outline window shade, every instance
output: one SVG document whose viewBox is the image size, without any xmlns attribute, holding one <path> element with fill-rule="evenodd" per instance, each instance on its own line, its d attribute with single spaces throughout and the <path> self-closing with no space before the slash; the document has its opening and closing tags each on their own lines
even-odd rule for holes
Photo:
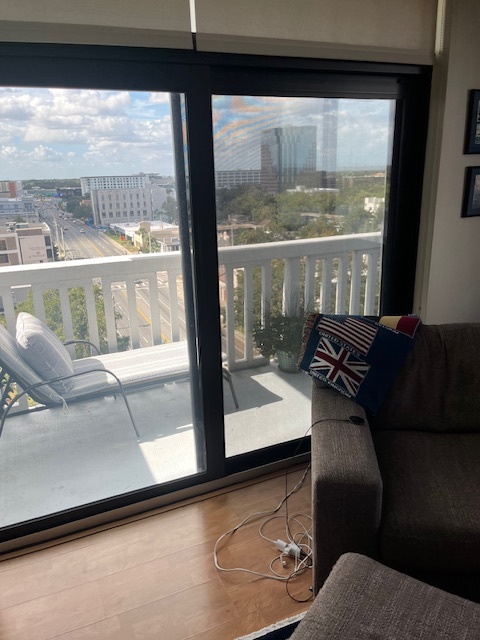
<svg viewBox="0 0 480 640">
<path fill-rule="evenodd" d="M 81 0 L 42 0 L 23 0 L 19 2 L 3 2 L 0 23 L 0 40 L 11 42 L 42 42 L 88 44 L 123 45 L 192 49 L 189 0 Z"/>
<path fill-rule="evenodd" d="M 298 56 L 429 64 L 433 62 L 436 22 L 437 0 L 338 0 L 218 0 L 196 0 L 197 48 L 204 51 Z"/>
</svg>

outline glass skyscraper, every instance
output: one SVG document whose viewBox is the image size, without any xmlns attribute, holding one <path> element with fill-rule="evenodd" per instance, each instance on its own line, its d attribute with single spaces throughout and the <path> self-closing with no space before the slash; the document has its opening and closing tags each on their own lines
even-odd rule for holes
<svg viewBox="0 0 480 640">
<path fill-rule="evenodd" d="M 272 193 L 280 192 L 285 190 L 294 188 L 298 185 L 307 183 L 307 186 L 316 186 L 310 182 L 315 178 L 317 164 L 316 160 L 317 154 L 317 126 L 284 126 L 261 131 L 261 183 L 264 189 Z"/>
</svg>

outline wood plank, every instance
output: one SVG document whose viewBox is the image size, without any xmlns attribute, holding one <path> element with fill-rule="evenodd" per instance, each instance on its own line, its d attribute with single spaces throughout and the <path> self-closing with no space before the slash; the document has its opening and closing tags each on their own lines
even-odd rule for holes
<svg viewBox="0 0 480 640">
<path fill-rule="evenodd" d="M 56 593 L 24 602 L 18 605 L 1 609 L 1 626 L 2 640 L 48 640 L 64 632 L 104 619 L 105 613 L 98 584 L 93 582 L 60 591 Z"/>
<path fill-rule="evenodd" d="M 0 563 L 0 615 L 2 640 L 144 640 L 151 638 L 166 640 L 230 640 L 307 609 L 310 603 L 297 603 L 288 596 L 284 583 L 260 578 L 244 572 L 226 573 L 217 571 L 213 562 L 213 547 L 219 536 L 238 524 L 246 515 L 262 510 L 273 510 L 285 494 L 285 474 L 222 491 L 190 503 L 127 522 L 118 526 Z M 222 566 L 239 566 L 265 571 L 277 552 L 274 543 L 262 539 L 257 531 L 264 517 L 260 517 L 241 528 L 222 545 L 219 554 Z M 289 513 L 310 512 L 310 478 L 288 501 Z M 308 597 L 312 574 L 308 571 L 291 583 L 290 588 L 296 597 Z M 265 533 L 273 540 L 284 535 L 285 525 L 280 518 L 265 525 Z M 288 476 L 288 488 L 292 488 L 303 473 L 296 470 Z"/>
</svg>

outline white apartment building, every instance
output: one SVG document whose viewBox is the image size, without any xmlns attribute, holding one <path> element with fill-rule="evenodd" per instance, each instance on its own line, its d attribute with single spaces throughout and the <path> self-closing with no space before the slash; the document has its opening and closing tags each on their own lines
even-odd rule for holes
<svg viewBox="0 0 480 640">
<path fill-rule="evenodd" d="M 36 225 L 24 224 L 20 224 L 15 227 L 6 226 L 0 227 L 0 267 L 24 264 L 38 264 L 48 262 L 52 262 L 54 258 L 53 246 L 49 226 L 45 223 Z"/>
<path fill-rule="evenodd" d="M 139 223 L 114 223 L 109 226 L 116 233 L 122 235 L 130 239 L 135 247 L 142 248 L 149 243 L 150 238 L 155 239 L 161 248 L 161 252 L 180 251 L 179 227 L 173 224 L 161 221 L 146 221 Z M 146 238 L 142 233 L 142 227 L 147 233 Z"/>
<path fill-rule="evenodd" d="M 152 219 L 152 202 L 150 196 L 149 190 L 142 188 L 132 189 L 104 189 L 91 191 L 91 199 L 95 226 L 107 226 L 116 222 L 122 222 L 148 220 Z"/>
<path fill-rule="evenodd" d="M 80 177 L 82 193 L 83 197 L 94 190 L 106 190 L 129 189 L 143 189 L 148 182 L 150 182 L 150 176 L 146 174 L 140 174 L 136 175 L 112 176 L 104 176 Z"/>
<path fill-rule="evenodd" d="M 82 194 L 90 193 L 92 205 L 94 222 L 95 226 L 107 226 L 113 223 L 128 222 L 138 222 L 144 220 L 151 220 L 159 215 L 170 190 L 172 179 L 150 174 L 140 174 L 128 176 L 107 176 L 81 177 Z"/>
</svg>

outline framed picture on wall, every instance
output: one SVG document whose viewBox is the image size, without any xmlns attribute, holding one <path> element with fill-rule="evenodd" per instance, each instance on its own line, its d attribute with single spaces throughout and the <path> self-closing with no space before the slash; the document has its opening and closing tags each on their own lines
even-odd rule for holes
<svg viewBox="0 0 480 640">
<path fill-rule="evenodd" d="M 469 97 L 465 135 L 464 154 L 471 154 L 480 153 L 480 90 L 471 90 L 469 93 Z"/>
<path fill-rule="evenodd" d="M 463 200 L 462 213 L 462 217 L 480 216 L 480 166 L 474 167 L 467 167 L 465 177 L 464 195 Z"/>
</svg>

